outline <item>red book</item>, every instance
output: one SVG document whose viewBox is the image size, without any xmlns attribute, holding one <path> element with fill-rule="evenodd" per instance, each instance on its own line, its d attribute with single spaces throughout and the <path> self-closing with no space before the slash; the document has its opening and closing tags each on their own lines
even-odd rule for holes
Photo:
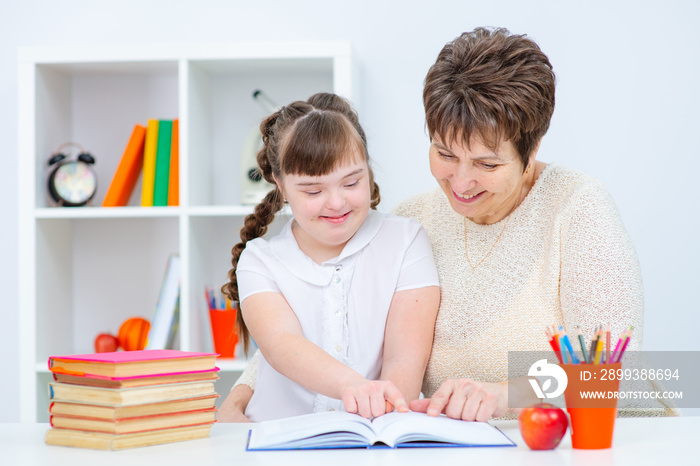
<svg viewBox="0 0 700 466">
<path fill-rule="evenodd" d="M 103 201 L 102 206 L 105 207 L 126 206 L 133 191 L 137 181 L 143 165 L 144 144 L 146 132 L 146 128 L 142 125 L 136 124 L 132 132 L 131 136 Z"/>
</svg>

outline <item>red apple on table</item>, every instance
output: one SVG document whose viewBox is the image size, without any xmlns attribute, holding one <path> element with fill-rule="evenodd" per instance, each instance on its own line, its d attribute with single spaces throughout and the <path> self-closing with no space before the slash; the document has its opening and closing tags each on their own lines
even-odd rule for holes
<svg viewBox="0 0 700 466">
<path fill-rule="evenodd" d="M 532 405 L 522 410 L 519 415 L 519 425 L 521 434 L 526 444 L 533 450 L 546 450 L 556 448 L 565 434 L 568 427 L 568 419 L 566 413 L 561 409 L 556 406 L 549 403 L 542 403 Z"/>
<path fill-rule="evenodd" d="M 102 333 L 97 336 L 94 343 L 96 353 L 113 352 L 118 350 L 119 344 L 117 337 L 113 335 L 105 333 Z"/>
</svg>

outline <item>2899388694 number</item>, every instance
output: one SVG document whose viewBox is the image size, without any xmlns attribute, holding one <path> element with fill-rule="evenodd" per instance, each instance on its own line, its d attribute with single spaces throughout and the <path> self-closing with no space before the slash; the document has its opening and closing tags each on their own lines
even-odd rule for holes
<svg viewBox="0 0 700 466">
<path fill-rule="evenodd" d="M 678 369 L 632 369 L 606 369 L 602 368 L 600 373 L 601 377 L 600 380 L 660 380 L 660 381 L 673 379 L 678 381 L 679 377 L 679 373 Z"/>
</svg>

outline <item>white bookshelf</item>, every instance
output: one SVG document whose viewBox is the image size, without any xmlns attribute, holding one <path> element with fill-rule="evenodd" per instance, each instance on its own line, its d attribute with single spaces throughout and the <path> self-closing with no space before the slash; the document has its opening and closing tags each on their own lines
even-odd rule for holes
<svg viewBox="0 0 700 466">
<path fill-rule="evenodd" d="M 202 297 L 204 285 L 219 287 L 225 282 L 230 263 L 230 249 L 237 240 L 244 216 L 252 212 L 252 206 L 240 205 L 239 180 L 240 153 L 246 136 L 268 112 L 252 99 L 254 89 L 261 89 L 280 105 L 323 91 L 332 91 L 357 102 L 355 68 L 350 45 L 345 42 L 261 43 L 142 45 L 20 48 L 19 54 L 19 233 L 20 411 L 22 422 L 47 421 L 47 384 L 51 377 L 46 365 L 50 355 L 92 352 L 94 336 L 102 332 L 116 333 L 122 321 L 135 315 L 151 319 L 168 256 L 174 252 L 181 256 L 180 350 L 209 351 L 212 345 L 206 305 Z M 140 207 L 140 180 L 128 207 L 104 208 L 100 206 L 135 123 L 146 124 L 149 118 L 180 119 L 180 207 Z M 48 159 L 64 141 L 77 142 L 95 157 L 99 191 L 90 206 L 75 208 L 54 207 L 49 203 L 45 187 Z M 245 366 L 245 360 L 219 360 L 227 385 Z M 282 213 L 272 229 L 278 228 L 289 214 Z"/>
</svg>

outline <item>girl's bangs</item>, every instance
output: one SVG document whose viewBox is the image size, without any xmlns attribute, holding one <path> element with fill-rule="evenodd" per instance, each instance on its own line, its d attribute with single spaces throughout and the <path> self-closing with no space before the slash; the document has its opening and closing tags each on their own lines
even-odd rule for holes
<svg viewBox="0 0 700 466">
<path fill-rule="evenodd" d="M 328 174 L 340 166 L 349 165 L 355 162 L 366 160 L 366 151 L 360 137 L 350 123 L 340 115 L 330 112 L 317 111 L 311 113 L 298 121 L 285 137 L 281 152 L 281 170 L 283 174 L 291 174 L 313 176 L 319 176 Z"/>
</svg>

